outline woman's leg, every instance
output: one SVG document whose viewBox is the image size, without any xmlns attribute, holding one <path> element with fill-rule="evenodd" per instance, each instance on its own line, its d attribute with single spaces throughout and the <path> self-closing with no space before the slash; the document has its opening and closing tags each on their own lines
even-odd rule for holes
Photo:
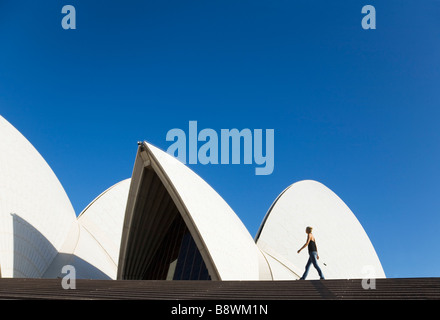
<svg viewBox="0 0 440 320">
<path fill-rule="evenodd" d="M 312 262 L 314 266 L 318 272 L 318 273 L 320 277 L 320 279 L 324 279 L 324 277 L 322 271 L 319 266 L 318 264 L 317 257 L 317 252 L 312 252 L 311 256 L 310 254 L 310 259 L 308 260 L 312 259 Z"/>
<path fill-rule="evenodd" d="M 309 270 L 310 266 L 312 263 L 312 258 L 310 255 L 309 258 L 305 268 L 305 271 L 303 275 L 300 279 L 301 280 L 305 280 L 306 276 L 307 277 Z"/>
</svg>

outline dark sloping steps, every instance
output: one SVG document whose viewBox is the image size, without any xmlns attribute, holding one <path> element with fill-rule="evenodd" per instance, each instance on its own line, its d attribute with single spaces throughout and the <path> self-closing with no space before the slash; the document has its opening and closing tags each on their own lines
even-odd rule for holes
<svg viewBox="0 0 440 320">
<path fill-rule="evenodd" d="M 54 299 L 58 300 L 71 299 L 80 300 L 84 299 L 91 300 L 97 299 L 102 300 L 114 299 L 119 300 L 127 299 L 132 300 L 242 300 L 298 300 L 303 299 L 366 300 L 395 300 L 410 299 L 415 300 L 440 299 L 440 278 L 401 278 L 379 279 L 375 280 L 375 289 L 363 289 L 362 279 L 338 280 L 275 281 L 166 281 L 134 280 L 92 280 L 76 279 L 76 289 L 63 289 L 61 279 L 33 279 L 5 278 L 0 280 L 0 299 Z"/>
</svg>

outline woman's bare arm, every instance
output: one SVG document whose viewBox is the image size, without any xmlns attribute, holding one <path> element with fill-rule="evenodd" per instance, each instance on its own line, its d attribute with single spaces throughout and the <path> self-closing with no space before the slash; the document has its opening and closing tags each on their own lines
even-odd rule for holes
<svg viewBox="0 0 440 320">
<path fill-rule="evenodd" d="M 299 252 L 304 249 L 306 247 L 307 247 L 311 239 L 311 235 L 310 232 L 307 236 L 307 240 L 305 244 L 297 251 L 297 253 L 301 253 Z"/>
</svg>

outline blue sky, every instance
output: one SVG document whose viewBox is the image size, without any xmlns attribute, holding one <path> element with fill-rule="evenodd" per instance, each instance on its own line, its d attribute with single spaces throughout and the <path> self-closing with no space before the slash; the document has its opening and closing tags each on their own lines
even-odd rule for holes
<svg viewBox="0 0 440 320">
<path fill-rule="evenodd" d="M 275 129 L 274 171 L 271 175 L 255 176 L 255 165 L 189 165 L 228 201 L 253 236 L 273 201 L 288 185 L 303 179 L 313 179 L 322 182 L 340 196 L 356 215 L 371 239 L 388 277 L 440 277 L 440 196 L 440 129 L 440 1 L 359 1 L 203 0 L 47 1 L 0 0 L 0 113 L 29 139 L 50 165 L 63 185 L 77 213 L 105 189 L 131 175 L 138 141 L 145 140 L 165 150 L 171 143 L 164 138 L 170 129 L 179 128 L 188 132 L 188 121 L 197 121 L 199 129 Z M 362 7 L 369 4 L 376 8 L 377 30 L 362 30 Z M 76 7 L 76 30 L 63 30 L 61 7 L 69 4 Z"/>
</svg>

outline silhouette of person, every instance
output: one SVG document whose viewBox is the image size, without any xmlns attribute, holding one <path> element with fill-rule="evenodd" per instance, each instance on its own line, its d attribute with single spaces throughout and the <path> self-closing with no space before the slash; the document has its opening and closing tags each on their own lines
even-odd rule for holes
<svg viewBox="0 0 440 320">
<path fill-rule="evenodd" d="M 305 280 L 308 274 L 311 264 L 313 264 L 315 268 L 318 272 L 320 279 L 325 279 L 321 269 L 320 268 L 317 261 L 319 258 L 316 242 L 315 238 L 312 233 L 312 227 L 307 227 L 306 230 L 307 236 L 307 240 L 305 244 L 297 251 L 298 255 L 304 247 L 308 247 L 309 254 L 309 258 L 305 268 L 305 271 L 300 280 Z"/>
</svg>

